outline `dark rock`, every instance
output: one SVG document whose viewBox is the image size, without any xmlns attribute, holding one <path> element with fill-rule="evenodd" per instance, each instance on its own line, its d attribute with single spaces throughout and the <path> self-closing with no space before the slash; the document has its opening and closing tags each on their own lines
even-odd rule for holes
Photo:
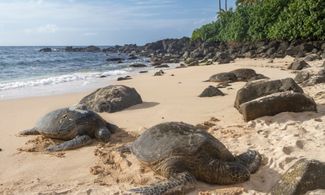
<svg viewBox="0 0 325 195">
<path fill-rule="evenodd" d="M 52 52 L 52 49 L 50 48 L 43 48 L 38 51 L 40 52 Z"/>
<path fill-rule="evenodd" d="M 275 80 L 261 80 L 257 81 L 249 82 L 242 88 L 237 91 L 237 93 L 234 106 L 239 110 L 241 104 L 265 96 L 275 93 L 289 91 L 293 91 L 299 93 L 303 93 L 303 89 L 299 87 L 292 78 L 285 78 L 287 79 Z"/>
<path fill-rule="evenodd" d="M 266 55 L 269 57 L 273 56 L 276 51 L 277 50 L 273 47 L 269 48 L 266 52 Z"/>
<path fill-rule="evenodd" d="M 85 107 L 86 109 L 95 111 L 96 112 L 108 112 L 110 113 L 119 111 L 134 105 L 142 103 L 142 101 L 141 97 L 134 88 L 132 88 L 122 85 L 111 85 L 106 87 L 97 89 L 96 91 L 83 98 L 79 103 Z"/>
<path fill-rule="evenodd" d="M 325 69 L 325 60 L 322 65 L 322 67 L 324 67 Z"/>
<path fill-rule="evenodd" d="M 106 59 L 106 61 L 113 62 L 119 61 L 123 61 L 125 59 L 118 57 L 113 57 Z"/>
<path fill-rule="evenodd" d="M 180 65 L 175 68 L 186 68 L 187 66 L 186 65 L 181 63 Z"/>
<path fill-rule="evenodd" d="M 217 88 L 225 88 L 229 86 L 232 86 L 227 82 L 222 82 L 217 84 Z"/>
<path fill-rule="evenodd" d="M 162 76 L 166 73 L 162 70 L 161 70 L 157 72 L 153 75 L 156 76 Z"/>
<path fill-rule="evenodd" d="M 220 64 L 225 64 L 229 63 L 233 60 L 230 55 L 229 53 L 223 52 L 221 53 L 217 53 L 216 56 L 216 61 Z"/>
<path fill-rule="evenodd" d="M 325 189 L 325 163 L 315 160 L 300 159 L 284 173 L 279 181 L 273 187 L 271 191 L 271 195 L 302 195 L 308 192 L 308 191 L 312 191 L 318 189 Z"/>
<path fill-rule="evenodd" d="M 294 80 L 299 84 L 300 84 L 306 81 L 310 78 L 310 73 L 306 71 L 301 71 L 295 76 Z"/>
<path fill-rule="evenodd" d="M 188 66 L 198 66 L 199 64 L 200 63 L 196 60 L 188 64 Z"/>
<path fill-rule="evenodd" d="M 297 70 L 303 70 L 301 69 L 306 68 L 310 67 L 308 63 L 307 63 L 303 60 L 296 59 L 295 61 L 288 66 L 288 69 Z"/>
<path fill-rule="evenodd" d="M 89 46 L 85 48 L 82 50 L 85 52 L 99 52 L 102 50 L 98 47 L 94 46 Z"/>
<path fill-rule="evenodd" d="M 233 82 L 237 81 L 237 78 L 235 74 L 230 72 L 226 72 L 222 73 L 219 73 L 211 76 L 207 81 L 212 82 Z"/>
<path fill-rule="evenodd" d="M 128 66 L 131 67 L 138 68 L 143 67 L 148 67 L 144 64 L 139 63 L 135 63 Z"/>
<path fill-rule="evenodd" d="M 124 77 L 119 77 L 118 76 L 117 81 L 129 80 L 132 79 L 131 76 L 126 76 Z"/>
<path fill-rule="evenodd" d="M 216 87 L 212 86 L 208 86 L 207 88 L 203 90 L 203 92 L 198 96 L 201 97 L 207 97 L 220 96 L 224 96 L 224 93 L 221 91 Z"/>
<path fill-rule="evenodd" d="M 314 49 L 314 45 L 311 43 L 302 43 L 300 46 L 301 50 L 308 53 L 309 52 L 310 52 Z"/>
<path fill-rule="evenodd" d="M 319 56 L 315 54 L 311 54 L 307 56 L 303 59 L 306 61 L 312 61 L 321 59 L 320 56 Z"/>
<path fill-rule="evenodd" d="M 257 75 L 255 71 L 256 70 L 245 68 L 242 68 L 238 69 L 235 70 L 229 72 L 231 73 L 234 73 L 237 78 L 237 81 L 247 81 L 257 76 Z"/>
<path fill-rule="evenodd" d="M 205 64 L 206 65 L 212 65 L 213 63 L 213 61 L 211 60 L 207 60 Z"/>
<path fill-rule="evenodd" d="M 70 46 L 66 47 L 65 47 L 64 51 L 67 52 L 99 52 L 102 50 L 98 47 L 94 46 L 90 46 L 83 48 L 74 48 Z"/>
<path fill-rule="evenodd" d="M 314 100 L 306 95 L 302 93 L 298 93 L 291 91 L 284 92 L 276 93 L 270 95 L 264 96 L 260 98 L 249 101 L 241 104 L 239 108 L 240 114 L 241 112 L 245 121 L 249 121 L 264 116 L 272 116 L 282 112 L 297 112 L 312 111 L 317 112 L 317 106 Z"/>
<path fill-rule="evenodd" d="M 155 68 L 169 68 L 169 65 L 165 64 L 160 64 L 162 65 L 155 66 Z"/>
<path fill-rule="evenodd" d="M 139 73 L 148 73 L 148 71 L 139 71 Z"/>
<path fill-rule="evenodd" d="M 133 60 L 138 59 L 138 57 L 134 55 L 129 55 L 128 60 Z"/>
<path fill-rule="evenodd" d="M 104 75 L 100 75 L 99 78 L 106 78 L 108 76 Z"/>
<path fill-rule="evenodd" d="M 288 47 L 286 51 L 286 55 L 293 56 L 291 57 L 296 57 L 300 51 L 301 51 L 299 46 L 292 46 Z"/>
</svg>

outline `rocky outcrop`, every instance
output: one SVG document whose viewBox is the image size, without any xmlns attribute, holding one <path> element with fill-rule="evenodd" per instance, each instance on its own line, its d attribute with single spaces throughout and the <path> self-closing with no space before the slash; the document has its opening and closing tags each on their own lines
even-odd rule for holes
<svg viewBox="0 0 325 195">
<path fill-rule="evenodd" d="M 238 90 L 236 95 L 235 104 L 234 103 L 235 108 L 239 109 L 240 105 L 246 102 L 265 96 L 275 93 L 282 92 L 291 91 L 299 93 L 303 93 L 303 91 L 301 87 L 299 87 L 297 83 L 291 78 L 285 78 L 287 79 L 275 80 L 260 80 L 249 82 L 242 88 Z"/>
<path fill-rule="evenodd" d="M 135 63 L 128 66 L 131 67 L 136 68 L 147 67 L 147 65 L 140 63 Z"/>
<path fill-rule="evenodd" d="M 317 108 L 316 104 L 312 98 L 307 96 L 302 93 L 298 93 L 291 91 L 276 93 L 258 98 L 244 103 L 240 104 L 239 108 L 240 114 L 241 112 L 245 121 L 249 121 L 264 116 L 272 116 L 282 112 L 298 112 L 311 111 L 316 112 Z"/>
<path fill-rule="evenodd" d="M 282 194 L 291 195 L 302 195 L 308 192 L 308 191 L 312 191 L 318 189 L 325 189 L 325 163 L 315 160 L 300 159 L 282 175 L 281 179 L 277 183 L 272 189 L 271 192 L 272 195 L 284 195 Z"/>
<path fill-rule="evenodd" d="M 310 67 L 308 63 L 303 60 L 298 60 L 300 59 L 296 60 L 289 65 L 288 68 L 288 69 L 295 70 L 302 70 L 302 69 Z"/>
<path fill-rule="evenodd" d="M 82 47 L 84 48 L 79 47 L 75 47 L 75 48 L 71 46 L 67 46 L 69 47 L 65 47 L 64 51 L 67 52 L 101 52 L 101 49 L 98 47 L 94 46 Z"/>
<path fill-rule="evenodd" d="M 203 90 L 203 92 L 198 96 L 201 97 L 207 97 L 220 96 L 224 96 L 224 93 L 216 87 L 212 86 L 208 86 L 207 88 Z"/>
<path fill-rule="evenodd" d="M 82 99 L 79 103 L 81 106 L 82 104 L 85 109 L 91 110 L 97 112 L 106 112 L 110 113 L 120 111 L 131 106 L 142 103 L 142 101 L 141 97 L 135 89 L 122 85 L 111 85 L 106 87 L 97 89 L 96 91 L 88 95 Z"/>
<path fill-rule="evenodd" d="M 302 71 L 298 72 L 295 78 L 295 81 L 303 86 L 310 86 L 315 85 L 321 83 L 325 83 L 325 69 L 324 69 L 322 70 L 321 70 L 317 73 L 315 73 L 311 71 Z"/>
<path fill-rule="evenodd" d="M 126 76 L 124 77 L 119 77 L 118 76 L 117 81 L 129 80 L 133 78 L 130 76 Z"/>
<path fill-rule="evenodd" d="M 263 79 L 269 78 L 261 74 L 256 74 L 256 73 L 253 69 L 241 68 L 242 69 L 238 69 L 228 72 L 219 73 L 211 76 L 207 81 L 210 82 L 227 82 L 248 81 Z"/>
<path fill-rule="evenodd" d="M 50 48 L 43 48 L 38 51 L 40 52 L 52 52 L 52 49 Z"/>
<path fill-rule="evenodd" d="M 156 72 L 155 71 L 154 76 L 162 76 L 166 73 L 162 70 L 160 70 Z"/>
</svg>

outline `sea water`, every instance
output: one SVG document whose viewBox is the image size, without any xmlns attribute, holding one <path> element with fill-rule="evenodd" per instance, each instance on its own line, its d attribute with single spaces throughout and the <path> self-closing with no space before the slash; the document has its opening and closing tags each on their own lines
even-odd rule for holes
<svg viewBox="0 0 325 195">
<path fill-rule="evenodd" d="M 130 68 L 129 65 L 136 62 L 147 63 L 149 59 L 141 58 L 134 60 L 128 60 L 126 55 L 100 52 L 64 52 L 61 47 L 50 47 L 58 51 L 50 52 L 38 52 L 42 47 L 0 47 L 0 99 L 8 99 L 35 96 L 49 95 L 84 91 L 94 88 L 108 85 L 119 76 L 128 75 L 144 69 L 134 68 Z M 123 63 L 109 62 L 105 60 L 109 57 L 118 57 L 126 58 Z"/>
</svg>

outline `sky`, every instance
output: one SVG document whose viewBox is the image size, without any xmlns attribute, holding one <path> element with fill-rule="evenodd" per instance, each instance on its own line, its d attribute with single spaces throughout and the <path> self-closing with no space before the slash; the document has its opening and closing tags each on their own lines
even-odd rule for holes
<svg viewBox="0 0 325 195">
<path fill-rule="evenodd" d="M 216 19 L 216 15 L 218 8 L 218 0 L 0 0 L 0 46 L 44 46 L 49 45 L 53 46 L 58 45 L 119 45 L 132 43 L 141 44 L 154 41 L 165 38 L 179 38 L 185 36 L 190 36 L 194 29 L 212 21 Z M 228 7 L 234 7 L 234 0 L 228 0 Z"/>
</svg>

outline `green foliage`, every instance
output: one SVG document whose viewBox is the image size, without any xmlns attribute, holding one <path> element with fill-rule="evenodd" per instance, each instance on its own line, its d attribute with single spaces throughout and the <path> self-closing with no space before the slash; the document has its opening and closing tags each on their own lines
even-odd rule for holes
<svg viewBox="0 0 325 195">
<path fill-rule="evenodd" d="M 325 39 L 325 0 L 295 0 L 280 14 L 276 22 L 271 28 L 268 34 L 270 38 L 275 39 L 295 40 L 296 39 Z"/>
<path fill-rule="evenodd" d="M 236 10 L 223 11 L 219 13 L 217 20 L 209 24 L 204 25 L 193 32 L 192 37 L 193 40 L 213 41 L 255 41 L 268 39 L 272 39 L 276 40 L 281 39 L 285 40 L 304 39 L 325 39 L 325 0 L 242 0 L 238 0 Z"/>
</svg>

